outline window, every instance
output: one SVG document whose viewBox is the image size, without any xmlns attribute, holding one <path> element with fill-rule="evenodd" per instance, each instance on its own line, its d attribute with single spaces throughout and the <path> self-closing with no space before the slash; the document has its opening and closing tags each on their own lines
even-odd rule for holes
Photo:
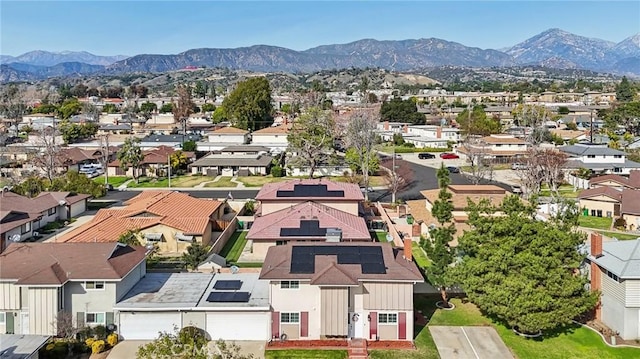
<svg viewBox="0 0 640 359">
<path fill-rule="evenodd" d="M 0 323 L 5 323 L 6 321 L 5 312 L 0 312 Z"/>
<path fill-rule="evenodd" d="M 21 233 L 23 234 L 27 233 L 31 231 L 31 222 L 27 222 L 21 226 Z"/>
<path fill-rule="evenodd" d="M 299 281 L 281 281 L 281 289 L 299 289 Z"/>
<path fill-rule="evenodd" d="M 276 243 L 276 245 L 286 245 L 287 241 L 277 240 Z"/>
<path fill-rule="evenodd" d="M 603 270 L 606 274 L 609 277 L 617 282 L 619 282 L 619 277 L 613 273 L 603 268 Z"/>
<path fill-rule="evenodd" d="M 88 290 L 103 290 L 105 286 L 105 283 L 101 281 L 86 281 L 84 287 Z"/>
<path fill-rule="evenodd" d="M 92 325 L 105 324 L 105 313 L 86 313 L 85 316 L 85 323 L 88 325 Z"/>
<path fill-rule="evenodd" d="M 601 210 L 597 210 L 596 212 L 596 216 L 598 217 L 602 217 L 603 211 Z"/>
<path fill-rule="evenodd" d="M 620 168 L 614 167 L 613 172 L 616 173 L 621 173 L 622 171 L 622 169 Z"/>
<path fill-rule="evenodd" d="M 378 316 L 378 323 L 381 324 L 396 324 L 397 322 L 397 314 L 395 313 L 379 313 Z"/>
<path fill-rule="evenodd" d="M 587 158 L 595 158 L 595 155 L 587 155 Z"/>
<path fill-rule="evenodd" d="M 591 210 L 591 216 L 595 217 L 596 215 L 596 211 L 595 210 Z"/>
<path fill-rule="evenodd" d="M 299 313 L 281 313 L 280 316 L 280 322 L 284 324 L 295 324 L 299 323 Z"/>
<path fill-rule="evenodd" d="M 502 144 L 497 144 L 494 146 L 498 147 L 502 147 Z"/>
<path fill-rule="evenodd" d="M 622 155 L 614 155 L 614 158 L 622 158 Z"/>
<path fill-rule="evenodd" d="M 56 214 L 57 208 L 55 207 L 51 208 L 48 211 L 48 215 L 50 216 Z"/>
</svg>

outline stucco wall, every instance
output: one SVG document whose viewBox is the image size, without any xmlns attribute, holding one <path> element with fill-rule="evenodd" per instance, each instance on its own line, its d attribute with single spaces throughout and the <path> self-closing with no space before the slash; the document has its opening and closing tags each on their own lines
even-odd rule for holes
<svg viewBox="0 0 640 359">
<path fill-rule="evenodd" d="M 77 312 L 112 312 L 115 304 L 117 282 L 105 282 L 105 288 L 102 290 L 85 290 L 83 286 L 85 282 L 68 282 L 65 286 L 65 308 L 72 311 L 75 319 Z"/>
<path fill-rule="evenodd" d="M 121 300 L 126 294 L 141 278 L 145 276 L 146 272 L 146 261 L 143 261 L 137 266 L 125 277 L 119 282 L 116 282 L 116 302 Z"/>
<path fill-rule="evenodd" d="M 182 313 L 182 327 L 193 326 L 202 329 L 206 329 L 206 312 L 200 312 L 188 311 Z"/>
<path fill-rule="evenodd" d="M 153 242 L 158 248 L 160 253 L 183 253 L 193 243 L 189 242 L 178 241 L 174 238 L 174 234 L 182 231 L 163 225 L 157 225 L 140 231 L 143 235 L 142 245 L 146 245 L 144 238 L 144 233 L 162 233 L 164 238 L 164 242 Z M 210 222 L 202 236 L 194 236 L 194 242 L 198 242 L 209 246 L 211 239 L 211 225 Z"/>
<path fill-rule="evenodd" d="M 579 204 L 580 209 L 584 208 L 588 209 L 588 214 L 591 215 L 591 210 L 602 210 L 602 217 L 607 217 L 607 212 L 611 212 L 612 216 L 614 212 L 614 205 L 618 202 L 608 197 L 602 196 L 597 197 L 593 197 L 589 199 L 580 199 Z"/>
<path fill-rule="evenodd" d="M 280 289 L 280 281 L 275 281 L 270 284 L 271 294 L 271 303 L 273 311 L 282 312 L 301 312 L 305 311 L 309 313 L 308 322 L 308 334 L 310 339 L 320 339 L 320 334 L 321 322 L 320 318 L 321 296 L 320 288 L 317 286 L 313 286 L 307 283 L 302 282 L 299 289 Z M 282 331 L 285 325 L 281 324 L 281 333 L 287 333 L 290 339 L 294 337 L 287 331 Z"/>
</svg>

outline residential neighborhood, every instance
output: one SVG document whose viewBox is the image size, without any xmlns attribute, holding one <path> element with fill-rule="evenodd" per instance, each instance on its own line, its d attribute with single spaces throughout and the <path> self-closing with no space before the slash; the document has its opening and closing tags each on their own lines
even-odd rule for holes
<svg viewBox="0 0 640 359">
<path fill-rule="evenodd" d="M 321 359 L 640 358 L 640 81 L 630 65 L 637 58 L 638 36 L 617 43 L 577 36 L 554 28 L 509 49 L 492 50 L 433 39 L 380 41 L 371 39 L 298 51 L 267 45 L 233 48 L 177 49 L 174 55 L 99 56 L 88 53 L 39 51 L 27 56 L 2 55 L 0 82 L 0 359 L 294 358 Z M 167 30 L 167 44 L 201 37 L 186 15 L 180 32 L 158 11 L 175 3 L 151 5 L 139 24 L 157 33 L 144 19 L 154 13 Z M 283 33 L 291 20 L 303 39 L 313 29 L 295 17 L 281 23 Z M 342 4 L 329 17 L 363 17 Z M 113 11 L 115 37 L 121 30 L 121 3 Z M 239 23 L 219 10 L 220 26 Z M 546 56 L 568 46 L 572 57 Z M 586 54 L 602 54 L 603 59 L 576 60 Z M 257 18 L 252 9 L 240 17 L 250 22 Z M 186 10 L 205 14 L 185 4 L 173 21 Z M 151 46 L 145 31 L 138 46 Z M 243 24 L 257 34 L 272 32 Z M 383 29 L 390 19 L 375 16 Z M 269 13 L 287 12 L 274 4 Z M 97 36 L 92 43 L 113 41 Z"/>
</svg>

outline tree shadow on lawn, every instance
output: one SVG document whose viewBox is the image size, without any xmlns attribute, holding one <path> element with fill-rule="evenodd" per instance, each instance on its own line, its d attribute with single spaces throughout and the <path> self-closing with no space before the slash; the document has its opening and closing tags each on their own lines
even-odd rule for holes
<svg viewBox="0 0 640 359">
<path fill-rule="evenodd" d="M 531 337 L 520 335 L 514 331 L 513 327 L 512 327 L 504 320 L 488 313 L 480 309 L 480 313 L 491 321 L 494 326 L 501 326 L 515 335 L 513 336 L 518 336 L 524 339 L 533 341 L 537 342 L 541 342 L 547 339 L 554 338 L 563 335 L 570 335 L 574 333 L 577 328 L 578 330 L 581 326 L 573 322 L 568 324 L 562 325 L 550 330 L 546 330 L 542 331 L 542 335 L 535 337 Z"/>
</svg>

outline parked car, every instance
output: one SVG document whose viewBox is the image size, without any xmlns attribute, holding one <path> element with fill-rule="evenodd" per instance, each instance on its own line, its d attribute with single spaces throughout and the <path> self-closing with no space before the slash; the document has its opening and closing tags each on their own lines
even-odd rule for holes
<svg viewBox="0 0 640 359">
<path fill-rule="evenodd" d="M 364 192 L 368 192 L 369 193 L 374 191 L 375 190 L 371 187 L 360 187 L 361 192 L 366 193 Z"/>
<path fill-rule="evenodd" d="M 451 166 L 447 166 L 447 170 L 448 169 L 450 173 L 460 173 L 460 169 L 457 167 Z"/>
<path fill-rule="evenodd" d="M 395 159 L 400 160 L 402 160 L 402 156 L 399 154 L 395 154 Z"/>
<path fill-rule="evenodd" d="M 522 193 L 522 189 L 521 186 L 517 185 L 512 185 L 511 188 L 512 193 L 517 194 L 518 194 Z"/>
<path fill-rule="evenodd" d="M 453 153 L 441 153 L 440 156 L 440 158 L 445 159 L 457 159 L 460 157 L 457 154 Z"/>
<path fill-rule="evenodd" d="M 527 168 L 526 164 L 520 163 L 514 163 L 511 165 L 511 169 L 514 170 L 523 170 Z"/>
<path fill-rule="evenodd" d="M 435 158 L 435 155 L 430 153 L 419 153 L 418 156 L 419 159 L 431 159 Z"/>
</svg>

